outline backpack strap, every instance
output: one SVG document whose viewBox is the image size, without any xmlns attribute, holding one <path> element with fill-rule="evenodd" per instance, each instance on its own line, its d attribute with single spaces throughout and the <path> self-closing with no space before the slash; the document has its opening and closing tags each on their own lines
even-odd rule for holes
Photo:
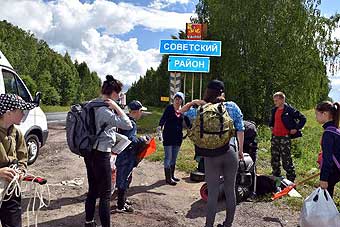
<svg viewBox="0 0 340 227">
<path fill-rule="evenodd" d="M 202 105 L 199 109 L 200 119 L 200 138 L 203 138 L 204 127 L 203 126 L 203 107 Z"/>
<path fill-rule="evenodd" d="M 219 137 L 221 138 L 223 133 L 223 112 L 222 107 L 223 103 L 221 102 L 218 106 L 217 108 L 219 112 L 220 129 Z"/>
<path fill-rule="evenodd" d="M 96 136 L 98 137 L 103 131 L 104 133 L 105 128 L 109 125 L 106 123 L 104 123 L 101 127 L 99 132 L 98 132 Z"/>
<path fill-rule="evenodd" d="M 340 136 L 340 130 L 337 128 L 333 126 L 331 126 L 327 127 L 324 131 L 325 132 L 327 131 L 335 134 L 339 136 Z M 340 171 L 340 164 L 334 155 L 334 153 L 332 156 L 333 160 Z"/>
<path fill-rule="evenodd" d="M 326 132 L 326 131 L 339 135 L 340 137 L 340 130 L 334 126 L 330 126 L 328 127 L 323 131 Z"/>
</svg>

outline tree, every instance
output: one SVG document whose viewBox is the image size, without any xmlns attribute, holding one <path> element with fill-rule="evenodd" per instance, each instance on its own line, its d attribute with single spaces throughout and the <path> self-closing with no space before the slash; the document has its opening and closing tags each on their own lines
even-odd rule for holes
<svg viewBox="0 0 340 227">
<path fill-rule="evenodd" d="M 311 108 L 319 101 L 327 98 L 329 91 L 329 81 L 326 74 L 326 68 L 322 57 L 326 52 L 317 47 L 321 44 L 328 46 L 330 40 L 325 36 L 316 36 L 316 34 L 324 32 L 328 34 L 334 29 L 335 21 L 333 24 L 318 15 L 315 10 L 318 5 L 316 1 L 310 0 L 305 2 L 293 0 L 256 0 L 252 1 L 242 0 L 228 0 L 224 1 L 212 0 L 200 0 L 196 9 L 199 17 L 192 19 L 201 22 L 208 22 L 208 39 L 222 41 L 222 58 L 212 58 L 211 69 L 211 74 L 215 77 L 223 80 L 226 85 L 226 98 L 237 102 L 247 118 L 263 121 L 267 119 L 272 103 L 272 93 L 280 90 L 286 93 L 290 103 L 300 108 Z M 328 48 L 327 56 L 333 56 L 336 50 Z M 321 26 L 327 24 L 328 32 Z"/>
<path fill-rule="evenodd" d="M 30 76 L 26 75 L 21 75 L 21 78 L 24 82 L 31 94 L 34 95 L 37 91 L 37 86 L 35 82 Z"/>
</svg>

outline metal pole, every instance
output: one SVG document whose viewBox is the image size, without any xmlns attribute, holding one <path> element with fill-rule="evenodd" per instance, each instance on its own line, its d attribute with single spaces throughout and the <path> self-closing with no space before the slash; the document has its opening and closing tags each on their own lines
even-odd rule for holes
<svg viewBox="0 0 340 227">
<path fill-rule="evenodd" d="M 184 73 L 184 84 L 183 91 L 184 95 L 183 106 L 185 104 L 185 100 L 186 88 L 186 73 Z"/>
<path fill-rule="evenodd" d="M 194 75 L 195 75 L 193 72 L 192 81 L 192 89 L 191 100 L 193 100 L 194 94 Z"/>
<path fill-rule="evenodd" d="M 175 94 L 177 90 L 176 88 L 177 76 L 177 72 L 174 72 L 174 82 L 173 80 L 174 89 L 172 97 L 172 101 L 173 103 L 173 99 Z"/>
<path fill-rule="evenodd" d="M 202 98 L 202 73 L 200 73 L 200 96 L 199 96 L 201 100 Z"/>
</svg>

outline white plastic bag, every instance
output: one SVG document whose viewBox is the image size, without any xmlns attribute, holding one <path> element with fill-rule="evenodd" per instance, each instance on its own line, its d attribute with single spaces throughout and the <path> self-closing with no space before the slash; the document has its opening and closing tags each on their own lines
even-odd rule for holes
<svg viewBox="0 0 340 227">
<path fill-rule="evenodd" d="M 338 210 L 327 190 L 324 190 L 319 187 L 305 199 L 300 216 L 300 227 L 340 227 L 340 215 Z"/>
</svg>

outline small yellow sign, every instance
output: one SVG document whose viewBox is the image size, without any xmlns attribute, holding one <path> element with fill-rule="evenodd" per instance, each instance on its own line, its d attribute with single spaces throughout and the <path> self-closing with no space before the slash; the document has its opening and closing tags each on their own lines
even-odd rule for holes
<svg viewBox="0 0 340 227">
<path fill-rule="evenodd" d="M 162 97 L 159 99 L 163 102 L 169 102 L 170 98 L 169 100 L 169 97 Z"/>
</svg>

